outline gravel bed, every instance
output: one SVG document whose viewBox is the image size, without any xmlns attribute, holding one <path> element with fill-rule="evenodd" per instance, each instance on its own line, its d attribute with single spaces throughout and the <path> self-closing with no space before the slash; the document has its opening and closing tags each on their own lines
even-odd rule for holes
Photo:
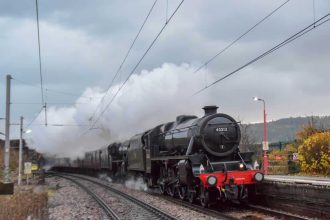
<svg viewBox="0 0 330 220">
<path fill-rule="evenodd" d="M 199 220 L 206 219 L 210 220 L 217 219 L 225 219 L 222 217 L 215 217 L 204 214 L 190 209 L 171 202 L 161 198 L 155 195 L 153 195 L 141 189 L 145 187 L 141 187 L 139 191 L 136 185 L 127 184 L 127 181 L 124 188 L 122 184 L 111 183 L 111 186 L 115 188 L 131 195 L 145 202 L 163 210 L 168 213 L 178 218 L 178 219 L 187 220 L 194 219 Z M 251 211 L 245 212 L 247 211 L 238 211 L 236 210 L 232 212 L 226 210 L 226 214 L 227 214 L 235 218 L 244 219 L 253 219 L 257 220 L 258 219 L 274 220 L 275 218 L 263 215 L 263 214 Z M 132 188 L 126 188 L 128 187 L 132 186 Z"/>
<path fill-rule="evenodd" d="M 103 176 L 99 179 L 94 178 L 85 176 L 83 177 L 87 178 L 91 178 L 92 180 L 96 180 L 103 183 L 107 182 L 108 185 L 114 188 L 130 195 L 144 202 L 160 209 L 165 212 L 170 214 L 178 219 L 185 220 L 207 220 L 224 219 L 222 218 L 215 218 L 204 214 L 173 203 L 166 200 L 150 194 L 144 191 L 147 189 L 145 185 L 142 181 L 136 181 L 130 180 L 125 182 L 125 184 L 112 183 L 111 179 Z"/>
<path fill-rule="evenodd" d="M 86 186 L 103 199 L 109 207 L 111 207 L 114 211 L 122 220 L 141 219 L 141 220 L 148 219 L 148 220 L 155 219 L 160 219 L 159 217 L 154 215 L 153 213 L 149 213 L 148 211 L 144 212 L 142 208 L 138 205 L 102 187 L 85 180 L 77 180 L 80 182 L 84 185 Z"/>
<path fill-rule="evenodd" d="M 46 179 L 46 183 L 49 189 L 48 192 L 49 197 L 48 204 L 49 220 L 69 220 L 74 219 L 91 220 L 108 219 L 102 208 L 84 191 L 79 187 L 70 181 L 62 178 L 55 177 L 51 177 Z"/>
<path fill-rule="evenodd" d="M 96 180 L 100 182 L 105 183 L 114 188 L 130 195 L 138 199 L 162 210 L 167 213 L 169 213 L 173 216 L 179 219 L 186 220 L 192 220 L 190 219 L 199 220 L 204 220 L 225 219 L 219 216 L 215 218 L 215 217 L 204 214 L 176 204 L 167 200 L 151 194 L 147 192 L 147 188 L 142 180 L 129 180 L 122 184 L 118 183 L 113 183 L 110 178 L 102 175 L 98 179 L 93 177 L 83 176 L 86 178 L 91 178 L 92 180 Z M 269 216 L 253 211 L 239 211 L 238 212 L 236 208 L 234 211 L 226 211 L 226 213 L 235 218 L 244 219 L 253 219 L 257 220 L 260 219 L 273 220 L 277 218 Z"/>
<path fill-rule="evenodd" d="M 182 206 L 181 206 L 160 198 L 156 196 L 154 196 L 142 191 L 133 190 L 128 188 L 122 187 L 122 186 L 118 184 L 112 184 L 113 187 L 124 192 L 129 194 L 140 200 L 160 209 L 166 212 L 179 219 L 183 220 L 187 220 L 194 219 L 198 220 L 209 219 L 207 220 L 222 219 L 220 218 L 215 218 L 195 211 Z"/>
</svg>

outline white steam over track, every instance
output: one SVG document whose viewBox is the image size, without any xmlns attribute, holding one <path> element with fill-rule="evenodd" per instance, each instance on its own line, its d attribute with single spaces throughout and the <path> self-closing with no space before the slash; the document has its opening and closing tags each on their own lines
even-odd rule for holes
<svg viewBox="0 0 330 220">
<path fill-rule="evenodd" d="M 77 125 L 92 125 L 91 117 L 95 109 L 101 100 L 104 93 L 100 88 L 87 88 L 80 98 L 76 100 L 77 103 L 86 102 L 86 97 L 98 97 L 91 100 L 89 105 L 78 105 L 60 108 L 52 107 L 48 107 L 48 123 L 72 125 L 70 126 L 32 126 L 33 131 L 32 136 L 33 145 L 42 152 L 63 156 L 74 157 L 83 155 L 87 151 L 96 149 L 108 144 L 112 141 L 121 141 L 133 135 L 162 123 L 175 120 L 176 116 L 182 114 L 193 114 L 202 115 L 202 106 L 209 104 L 216 104 L 220 105 L 219 97 L 208 94 L 214 90 L 207 91 L 199 96 L 195 97 L 191 101 L 191 96 L 194 91 L 205 86 L 206 80 L 213 81 L 213 76 L 206 72 L 193 73 L 196 67 L 187 64 L 177 65 L 165 63 L 160 68 L 156 68 L 150 71 L 144 70 L 139 74 L 133 75 L 125 87 L 119 94 L 92 130 L 82 135 L 89 127 L 87 126 L 74 126 Z M 117 90 L 120 85 L 118 84 L 111 88 L 109 94 L 104 100 L 96 114 L 97 117 L 111 99 L 113 95 Z M 44 121 L 43 114 L 40 114 L 34 124 L 42 124 Z"/>
</svg>

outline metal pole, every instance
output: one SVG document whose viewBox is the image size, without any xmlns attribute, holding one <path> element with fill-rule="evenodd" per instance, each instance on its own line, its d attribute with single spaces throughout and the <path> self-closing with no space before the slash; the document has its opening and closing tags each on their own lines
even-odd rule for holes
<svg viewBox="0 0 330 220">
<path fill-rule="evenodd" d="M 264 131 L 263 137 L 264 141 L 264 146 L 266 146 L 267 142 L 267 138 L 266 117 L 266 107 L 265 102 L 266 101 L 262 100 L 263 101 L 263 105 L 264 111 L 263 110 L 264 116 L 264 127 L 263 131 Z M 268 160 L 267 149 L 263 149 L 264 151 L 264 174 L 267 175 L 268 175 Z"/>
<path fill-rule="evenodd" d="M 9 165 L 10 157 L 10 138 L 9 140 L 10 134 L 10 91 L 11 77 L 12 76 L 8 75 L 6 77 L 6 110 L 5 129 L 5 147 L 4 160 L 5 164 L 4 169 L 4 183 L 9 183 L 11 182 L 10 169 Z"/>
<path fill-rule="evenodd" d="M 20 120 L 20 134 L 19 151 L 19 162 L 18 179 L 18 185 L 21 185 L 21 181 L 22 177 L 21 178 L 22 166 L 22 156 L 23 140 L 23 119 L 24 119 L 21 115 Z"/>
</svg>

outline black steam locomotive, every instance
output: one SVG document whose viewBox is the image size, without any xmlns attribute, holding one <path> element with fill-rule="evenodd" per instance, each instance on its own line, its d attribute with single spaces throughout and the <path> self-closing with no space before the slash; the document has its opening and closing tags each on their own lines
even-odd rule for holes
<svg viewBox="0 0 330 220">
<path fill-rule="evenodd" d="M 129 140 L 122 143 L 113 143 L 103 149 L 86 153 L 84 159 L 77 161 L 74 169 L 89 171 L 105 171 L 113 176 L 124 178 L 129 173 L 142 176 L 149 187 L 158 187 L 162 193 L 180 197 L 181 199 L 193 202 L 197 199 L 205 207 L 221 201 L 229 200 L 235 202 L 246 201 L 250 192 L 254 190 L 255 184 L 263 180 L 263 173 L 252 168 L 252 153 L 239 153 L 240 133 L 239 124 L 229 115 L 217 113 L 217 106 L 204 106 L 205 115 L 199 118 L 195 116 L 185 115 L 178 116 L 175 121 L 159 125 L 142 133 L 135 135 Z"/>
</svg>

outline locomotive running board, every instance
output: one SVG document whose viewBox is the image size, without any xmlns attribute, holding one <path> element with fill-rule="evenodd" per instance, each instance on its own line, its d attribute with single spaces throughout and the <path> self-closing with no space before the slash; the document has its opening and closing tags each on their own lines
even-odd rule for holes
<svg viewBox="0 0 330 220">
<path fill-rule="evenodd" d="M 171 160 L 180 160 L 187 159 L 190 157 L 188 156 L 182 155 L 184 156 L 173 156 L 157 157 L 151 158 L 152 161 L 156 161 Z"/>
</svg>

